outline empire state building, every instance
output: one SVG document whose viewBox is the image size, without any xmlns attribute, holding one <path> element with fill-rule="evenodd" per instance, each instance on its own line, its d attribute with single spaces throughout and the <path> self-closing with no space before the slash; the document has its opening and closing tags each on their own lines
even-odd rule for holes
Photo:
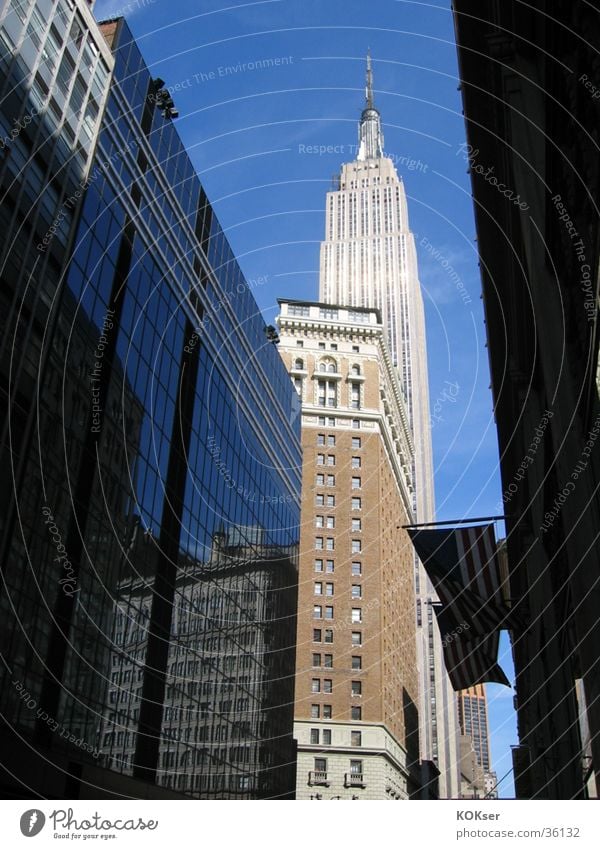
<svg viewBox="0 0 600 849">
<path fill-rule="evenodd" d="M 433 471 L 424 308 L 418 273 L 415 239 L 410 230 L 405 189 L 391 158 L 385 155 L 380 113 L 374 104 L 371 57 L 367 57 L 366 100 L 360 120 L 356 160 L 342 165 L 336 189 L 326 194 L 326 237 L 321 246 L 319 299 L 325 303 L 377 308 L 381 313 L 393 364 L 397 370 L 405 396 L 415 449 L 413 509 L 420 522 L 432 521 L 434 514 Z M 436 597 L 418 560 L 415 567 L 415 585 L 417 605 L 418 649 L 421 682 L 420 729 L 422 758 L 433 762 L 440 771 L 440 795 L 451 796 L 457 792 L 457 720 L 455 700 L 443 665 L 441 644 L 431 604 Z"/>
<path fill-rule="evenodd" d="M 393 162 L 383 151 L 384 141 L 379 111 L 374 106 L 370 56 L 367 61 L 366 104 L 360 119 L 358 152 L 356 161 L 342 165 L 338 189 L 327 193 L 326 210 L 326 238 L 321 247 L 320 278 L 320 298 L 322 302 L 379 308 L 382 314 L 393 364 L 399 370 L 414 434 L 416 459 L 416 511 L 420 521 L 431 521 L 434 509 L 432 459 L 424 309 L 419 281 L 414 237 L 409 228 L 406 194 Z"/>
</svg>

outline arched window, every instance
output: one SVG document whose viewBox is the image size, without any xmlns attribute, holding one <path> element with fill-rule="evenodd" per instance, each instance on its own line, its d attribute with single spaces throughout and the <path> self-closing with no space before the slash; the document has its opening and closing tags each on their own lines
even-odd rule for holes
<svg viewBox="0 0 600 849">
<path fill-rule="evenodd" d="M 304 363 L 303 359 L 299 358 L 297 358 L 294 364 L 294 368 L 297 370 L 303 370 L 304 368 Z"/>
<path fill-rule="evenodd" d="M 354 375 L 360 375 L 361 371 L 360 370 L 360 366 L 357 364 L 353 364 L 351 367 L 351 374 Z"/>
<path fill-rule="evenodd" d="M 332 358 L 328 358 L 319 363 L 319 372 L 331 373 L 332 374 L 337 373 L 337 363 Z"/>
</svg>

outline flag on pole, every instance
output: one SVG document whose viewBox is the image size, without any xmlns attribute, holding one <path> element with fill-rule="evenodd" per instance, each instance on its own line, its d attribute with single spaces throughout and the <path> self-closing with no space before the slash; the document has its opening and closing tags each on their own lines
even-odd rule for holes
<svg viewBox="0 0 600 849">
<path fill-rule="evenodd" d="M 472 636 L 483 637 L 503 628 L 514 627 L 510 608 L 506 602 L 506 576 L 502 575 L 497 554 L 493 524 L 474 526 L 446 529 L 427 529 L 409 528 L 408 531 L 416 551 L 426 570 L 444 607 L 451 611 L 456 622 L 467 621 L 472 631 Z"/>
<path fill-rule="evenodd" d="M 458 691 L 487 681 L 511 686 L 497 660 L 499 645 L 499 636 L 498 632 L 480 638 L 471 636 L 468 623 L 455 620 L 452 614 L 442 606 L 433 606 L 441 633 L 445 665 L 453 688 Z"/>
</svg>

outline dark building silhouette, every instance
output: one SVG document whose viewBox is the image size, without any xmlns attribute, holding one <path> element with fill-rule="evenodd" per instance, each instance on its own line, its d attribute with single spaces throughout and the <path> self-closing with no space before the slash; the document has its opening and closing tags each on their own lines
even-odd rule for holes
<svg viewBox="0 0 600 849">
<path fill-rule="evenodd" d="M 2 491 L 0 618 L 0 783 L 5 796 L 73 798 L 187 796 L 219 798 L 287 797 L 294 790 L 292 718 L 300 473 L 299 427 L 293 408 L 294 391 L 255 302 L 174 127 L 175 108 L 149 71 L 123 19 L 96 26 L 84 2 L 35 0 L 8 6 L 0 26 L 12 38 L 8 88 L 21 78 L 21 116 L 36 102 L 29 95 L 52 68 L 48 93 L 36 112 L 36 135 L 30 138 L 31 121 L 4 144 L 2 166 L 5 263 L 1 271 L 4 329 L 0 374 L 3 409 L 2 460 L 9 481 Z M 58 164 L 51 115 L 56 112 L 68 152 Z M 86 123 L 87 98 L 98 106 L 96 126 Z M 4 127 L 10 127 L 14 99 L 2 101 Z"/>
<path fill-rule="evenodd" d="M 600 66 L 597 49 L 600 33 L 597 4 L 582 2 L 524 3 L 453 0 L 468 143 L 457 151 L 471 171 L 492 381 L 499 440 L 511 594 L 516 620 L 512 634 L 516 675 L 516 703 L 520 744 L 514 753 L 515 784 L 519 798 L 583 798 L 597 794 L 600 769 L 600 577 L 598 540 L 600 532 L 600 484 L 598 341 L 599 188 Z"/>
</svg>

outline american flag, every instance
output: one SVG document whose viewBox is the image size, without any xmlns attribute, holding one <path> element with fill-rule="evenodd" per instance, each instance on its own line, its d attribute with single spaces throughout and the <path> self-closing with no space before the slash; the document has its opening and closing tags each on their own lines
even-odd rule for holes
<svg viewBox="0 0 600 849">
<path fill-rule="evenodd" d="M 441 634 L 445 665 L 452 685 L 455 690 L 462 690 L 479 683 L 492 682 L 510 686 L 509 682 L 497 661 L 499 642 L 498 631 L 483 638 L 472 637 L 470 629 L 464 630 L 465 623 L 458 621 L 443 607 L 434 607 Z"/>
<path fill-rule="evenodd" d="M 413 544 L 434 586 L 443 605 L 457 622 L 465 621 L 469 623 L 472 635 L 482 638 L 498 630 L 514 627 L 509 606 L 506 600 L 507 588 L 506 577 L 502 575 L 497 551 L 493 524 L 449 529 L 421 530 L 416 528 L 407 529 Z"/>
</svg>

